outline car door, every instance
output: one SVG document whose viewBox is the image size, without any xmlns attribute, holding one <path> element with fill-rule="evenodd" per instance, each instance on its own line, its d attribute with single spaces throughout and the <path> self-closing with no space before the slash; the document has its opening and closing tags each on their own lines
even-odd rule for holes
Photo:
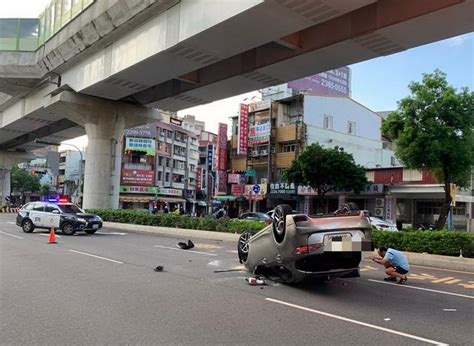
<svg viewBox="0 0 474 346">
<path fill-rule="evenodd" d="M 45 207 L 45 225 L 44 227 L 50 228 L 55 227 L 53 228 L 58 229 L 60 224 L 60 212 L 59 208 L 55 205 L 51 204 L 47 204 Z"/>
<path fill-rule="evenodd" d="M 39 228 L 44 227 L 45 217 L 44 206 L 45 208 L 45 203 L 40 202 L 36 202 L 33 206 L 29 213 L 29 216 L 35 227 Z"/>
</svg>

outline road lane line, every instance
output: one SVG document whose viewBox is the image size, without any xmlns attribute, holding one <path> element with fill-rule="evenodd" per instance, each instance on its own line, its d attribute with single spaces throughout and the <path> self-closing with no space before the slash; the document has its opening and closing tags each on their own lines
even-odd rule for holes
<svg viewBox="0 0 474 346">
<path fill-rule="evenodd" d="M 394 334 L 413 339 L 435 345 L 448 345 L 448 344 L 433 340 L 425 338 L 402 332 L 401 332 L 364 322 L 325 312 L 313 309 L 308 308 L 301 306 L 270 298 L 265 298 L 265 300 L 279 304 L 302 310 L 329 317 L 351 323 L 382 331 L 389 333 Z"/>
<path fill-rule="evenodd" d="M 441 283 L 445 281 L 449 281 L 455 279 L 454 277 L 446 277 L 444 278 L 443 278 L 431 281 L 433 283 Z"/>
<path fill-rule="evenodd" d="M 110 232 L 98 231 L 100 232 L 96 232 L 95 234 L 108 235 L 119 235 L 123 236 L 128 234 L 127 233 L 121 232 Z"/>
<path fill-rule="evenodd" d="M 99 256 L 87 253 L 74 250 L 68 250 L 71 252 L 80 254 L 96 258 L 112 262 L 120 264 L 122 264 L 124 263 L 116 260 L 115 260 Z"/>
<path fill-rule="evenodd" d="M 13 237 L 20 239 L 24 239 L 24 237 L 19 236 L 11 234 L 6 232 L 0 231 L 0 233 Z"/>
<path fill-rule="evenodd" d="M 205 255 L 212 256 L 217 256 L 217 254 L 210 253 L 206 252 L 203 252 L 191 250 L 186 250 L 170 247 L 162 246 L 158 245 L 154 245 L 154 247 L 156 247 L 166 249 L 179 251 L 184 252 L 188 252 Z"/>
<path fill-rule="evenodd" d="M 16 225 L 16 222 L 8 221 L 6 223 L 14 225 Z"/>
<path fill-rule="evenodd" d="M 368 279 L 368 281 L 376 283 L 392 285 L 393 286 L 403 288 L 407 288 L 421 290 L 426 291 L 443 294 L 457 296 L 472 299 L 474 299 L 474 296 L 465 295 L 461 294 L 443 291 L 436 290 L 418 287 L 406 285 L 407 284 L 402 284 L 402 285 L 378 280 Z"/>
<path fill-rule="evenodd" d="M 444 284 L 452 284 L 457 283 L 463 281 L 460 279 L 456 279 L 452 280 L 444 282 Z"/>
<path fill-rule="evenodd" d="M 36 233 L 36 235 L 44 236 L 49 237 L 50 237 L 50 236 L 49 232 L 48 234 L 44 233 Z M 59 238 L 63 237 L 62 236 L 55 234 L 55 237 Z"/>
</svg>

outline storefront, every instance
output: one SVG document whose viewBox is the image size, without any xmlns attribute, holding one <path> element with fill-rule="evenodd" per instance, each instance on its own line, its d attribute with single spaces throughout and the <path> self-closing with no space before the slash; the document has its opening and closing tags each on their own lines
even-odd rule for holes
<svg viewBox="0 0 474 346">
<path fill-rule="evenodd" d="M 298 202 L 299 198 L 297 194 L 296 186 L 292 183 L 269 183 L 269 191 L 267 195 L 267 209 L 270 210 L 274 209 L 278 204 L 287 204 L 291 206 L 293 210 L 298 210 Z"/>
<path fill-rule="evenodd" d="M 120 193 L 119 204 L 121 209 L 139 209 L 152 211 L 155 207 L 159 211 L 163 211 L 166 204 L 170 212 L 174 211 L 177 208 L 182 208 L 185 210 L 187 201 L 183 197 L 183 190 L 169 188 L 137 186 L 120 186 Z"/>
</svg>

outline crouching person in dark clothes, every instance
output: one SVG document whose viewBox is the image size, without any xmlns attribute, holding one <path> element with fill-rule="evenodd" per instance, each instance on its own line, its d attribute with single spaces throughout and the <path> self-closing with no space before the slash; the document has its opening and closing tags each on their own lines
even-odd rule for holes
<svg viewBox="0 0 474 346">
<path fill-rule="evenodd" d="M 387 281 L 396 281 L 398 277 L 399 279 L 398 283 L 402 284 L 407 281 L 407 274 L 409 270 L 409 264 L 407 258 L 399 251 L 391 248 L 381 247 L 377 251 L 380 258 L 373 256 L 369 256 L 369 260 L 370 259 L 379 264 L 384 265 L 386 269 L 385 272 L 389 276 L 383 280 Z"/>
</svg>

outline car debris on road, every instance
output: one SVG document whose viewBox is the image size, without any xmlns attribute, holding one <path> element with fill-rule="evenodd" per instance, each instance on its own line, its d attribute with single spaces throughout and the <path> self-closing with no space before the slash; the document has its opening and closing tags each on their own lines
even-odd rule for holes
<svg viewBox="0 0 474 346">
<path fill-rule="evenodd" d="M 176 246 L 181 249 L 186 250 L 190 249 L 194 247 L 194 243 L 190 240 L 189 239 L 187 243 L 183 242 L 179 242 Z"/>
</svg>

